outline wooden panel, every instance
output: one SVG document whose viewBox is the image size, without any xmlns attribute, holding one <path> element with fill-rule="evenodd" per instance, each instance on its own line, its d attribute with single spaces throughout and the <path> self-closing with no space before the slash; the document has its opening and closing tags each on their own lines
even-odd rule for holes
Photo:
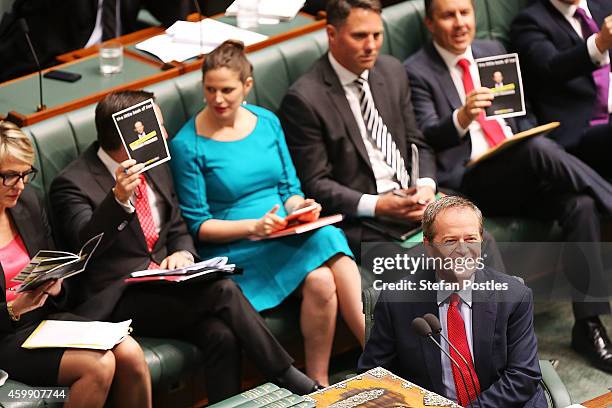
<svg viewBox="0 0 612 408">
<path fill-rule="evenodd" d="M 582 403 L 583 406 L 589 408 L 607 408 L 612 407 L 612 392 L 607 392 L 609 393 L 605 394 L 593 399 Z"/>
</svg>

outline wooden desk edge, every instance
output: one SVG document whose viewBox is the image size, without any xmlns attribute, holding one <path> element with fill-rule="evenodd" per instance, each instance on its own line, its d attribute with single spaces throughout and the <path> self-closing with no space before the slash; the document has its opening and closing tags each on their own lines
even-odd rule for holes
<svg viewBox="0 0 612 408">
<path fill-rule="evenodd" d="M 125 46 L 133 44 L 163 33 L 165 32 L 165 28 L 161 27 L 150 27 L 118 37 L 113 41 L 117 41 Z M 81 49 L 68 52 L 57 56 L 56 59 L 61 62 L 67 62 L 80 59 L 98 53 L 99 44 Z"/>
<path fill-rule="evenodd" d="M 612 406 L 612 391 L 607 393 L 600 396 L 590 400 L 582 403 L 581 405 L 582 405 L 588 408 L 607 408 Z"/>
<path fill-rule="evenodd" d="M 158 66 L 162 69 L 160 73 L 75 100 L 42 111 L 29 114 L 23 114 L 13 111 L 9 112 L 7 116 L 9 120 L 14 121 L 20 126 L 27 126 L 64 113 L 81 108 L 89 104 L 99 101 L 109 92 L 128 89 L 137 89 L 200 69 L 202 62 L 201 57 L 189 63 L 177 63 L 163 64 L 153 62 L 148 58 L 130 50 L 125 50 L 125 56 L 151 65 Z M 312 20 L 312 23 L 272 36 L 265 40 L 247 47 L 246 48 L 247 53 L 253 52 L 323 28 L 326 24 L 326 20 L 316 20 L 309 14 L 302 12 L 298 13 Z M 51 70 L 65 68 L 86 58 L 95 58 L 99 46 L 94 46 L 61 55 L 60 57 L 67 58 L 67 62 L 44 70 L 43 73 Z M 160 27 L 151 27 L 120 37 L 124 44 L 137 42 L 161 33 L 165 30 Z M 37 73 L 33 73 L 0 84 L 3 85 L 22 80 L 37 75 Z M 196 12 L 194 21 L 198 21 Z M 222 16 L 221 14 L 210 17 Z"/>
<path fill-rule="evenodd" d="M 14 111 L 8 112 L 7 119 L 15 123 L 21 127 L 30 125 L 55 116 L 82 108 L 86 106 L 99 101 L 107 94 L 114 91 L 133 89 L 141 89 L 149 85 L 173 78 L 178 77 L 181 73 L 181 68 L 176 67 L 145 78 L 120 85 L 89 95 L 79 99 L 70 101 L 63 104 L 52 107 L 42 111 L 25 115 Z"/>
</svg>

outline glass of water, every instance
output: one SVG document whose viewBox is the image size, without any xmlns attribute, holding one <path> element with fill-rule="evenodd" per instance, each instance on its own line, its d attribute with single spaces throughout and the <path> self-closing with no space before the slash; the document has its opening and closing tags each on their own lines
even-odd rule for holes
<svg viewBox="0 0 612 408">
<path fill-rule="evenodd" d="M 99 48 L 99 58 L 100 72 L 105 76 L 107 76 L 121 72 L 123 67 L 123 45 L 116 41 L 109 41 L 101 44 Z"/>
<path fill-rule="evenodd" d="M 241 0 L 238 2 L 237 17 L 237 26 L 244 29 L 255 28 L 258 26 L 259 10 L 259 0 Z"/>
</svg>

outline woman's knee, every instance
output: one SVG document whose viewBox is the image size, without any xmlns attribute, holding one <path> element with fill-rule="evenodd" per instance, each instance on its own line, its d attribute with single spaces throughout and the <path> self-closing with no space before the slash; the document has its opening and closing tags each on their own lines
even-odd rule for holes
<svg viewBox="0 0 612 408">
<path fill-rule="evenodd" d="M 143 351 L 139 344 L 129 335 L 124 341 L 117 345 L 113 350 L 116 363 L 116 371 L 120 372 L 124 375 L 128 374 L 131 376 L 139 376 L 149 375 L 148 365 L 147 365 Z"/>
<path fill-rule="evenodd" d="M 336 296 L 336 284 L 331 269 L 327 267 L 322 267 L 314 270 L 307 275 L 304 282 L 303 295 L 305 297 L 310 297 L 315 298 L 319 301 L 324 302 L 328 302 Z"/>
</svg>

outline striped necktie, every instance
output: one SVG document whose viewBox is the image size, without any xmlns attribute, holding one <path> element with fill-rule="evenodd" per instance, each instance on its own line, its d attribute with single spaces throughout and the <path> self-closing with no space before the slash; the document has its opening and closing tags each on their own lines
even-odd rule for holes
<svg viewBox="0 0 612 408">
<path fill-rule="evenodd" d="M 359 77 L 355 81 L 359 91 L 360 106 L 367 132 L 371 140 L 372 144 L 382 152 L 386 162 L 394 171 L 397 179 L 402 188 L 409 188 L 409 176 L 405 166 L 404 160 L 392 137 L 390 132 L 384 123 L 382 118 L 376 108 L 374 102 L 368 82 L 363 78 Z"/>
</svg>

